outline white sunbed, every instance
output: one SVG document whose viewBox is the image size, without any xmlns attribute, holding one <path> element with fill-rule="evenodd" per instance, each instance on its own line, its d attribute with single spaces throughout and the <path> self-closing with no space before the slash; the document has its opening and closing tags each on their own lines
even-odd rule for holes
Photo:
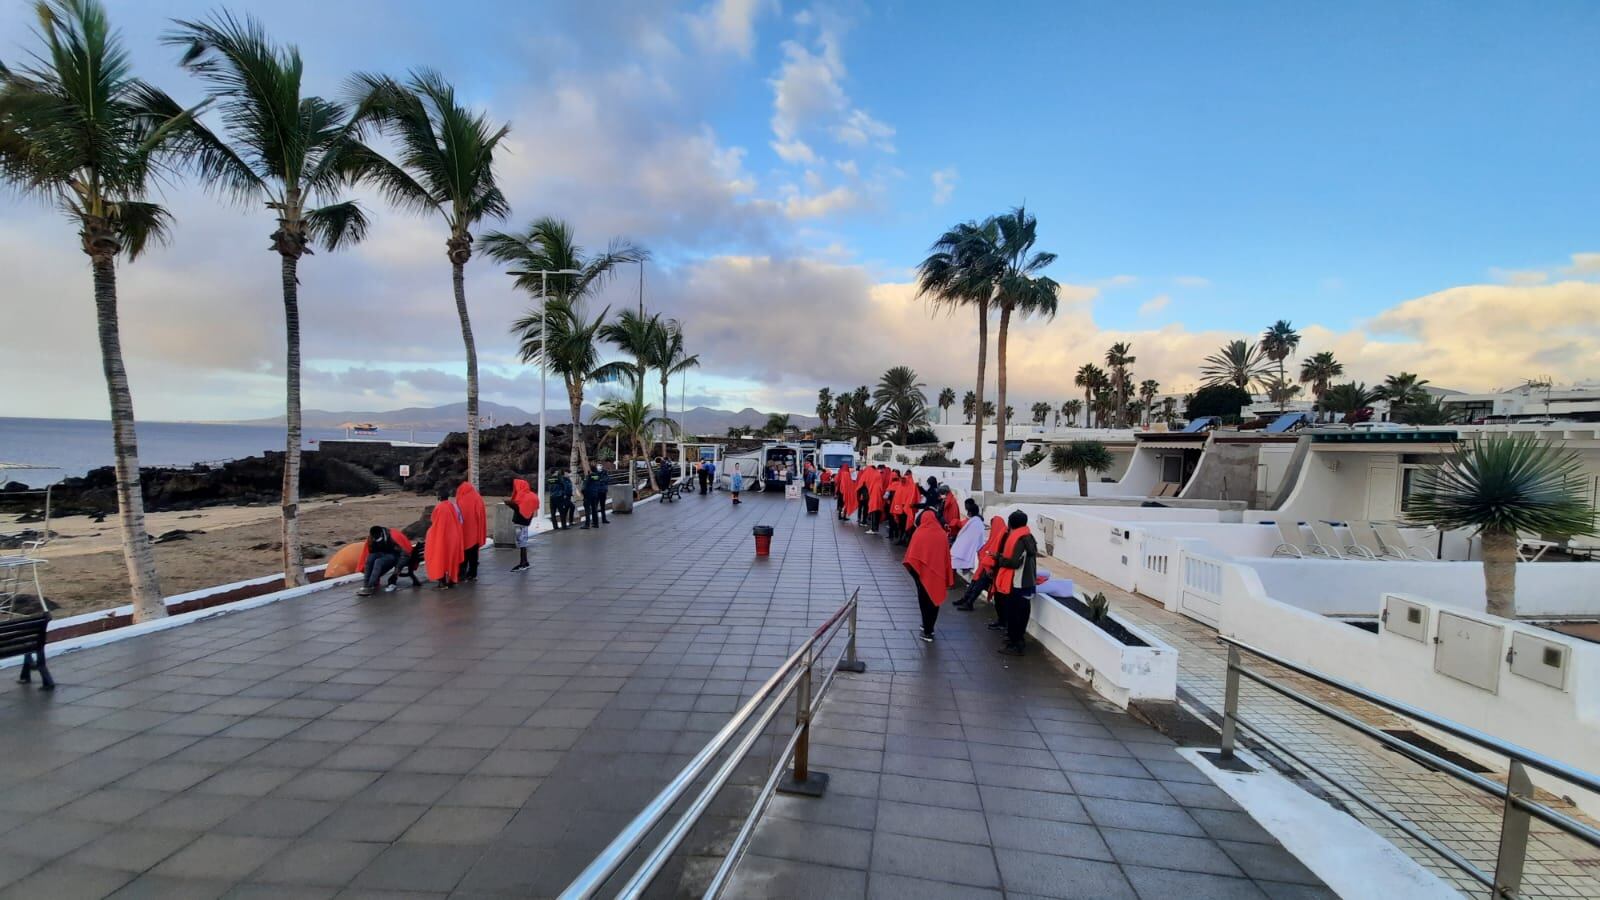
<svg viewBox="0 0 1600 900">
<path fill-rule="evenodd" d="M 1517 550 L 1518 560 L 1524 562 L 1537 562 L 1547 551 L 1561 546 L 1559 542 L 1546 540 L 1520 532 L 1518 536 L 1519 542 Z"/>
<path fill-rule="evenodd" d="M 1313 538 L 1312 551 L 1332 559 L 1344 559 L 1348 557 L 1341 548 L 1342 543 L 1339 539 L 1332 525 L 1324 521 L 1311 521 L 1309 525 Z"/>
<path fill-rule="evenodd" d="M 1387 554 L 1400 559 L 1430 561 L 1437 558 L 1429 548 L 1411 544 L 1402 534 L 1395 523 L 1373 523 L 1373 527 Z"/>
<path fill-rule="evenodd" d="M 1376 559 L 1392 559 L 1397 558 L 1389 555 L 1373 528 L 1371 521 L 1355 520 L 1346 523 L 1354 547 L 1358 547 L 1365 551 L 1365 558 Z"/>
<path fill-rule="evenodd" d="M 1273 549 L 1272 556 L 1277 556 L 1281 555 L 1302 558 L 1312 552 L 1306 543 L 1298 524 L 1279 517 L 1275 523 L 1280 535 L 1280 543 Z"/>
</svg>

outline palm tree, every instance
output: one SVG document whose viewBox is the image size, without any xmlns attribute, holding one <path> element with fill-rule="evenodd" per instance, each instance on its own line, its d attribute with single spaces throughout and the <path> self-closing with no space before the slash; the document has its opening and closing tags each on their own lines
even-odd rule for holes
<svg viewBox="0 0 1600 900">
<path fill-rule="evenodd" d="M 282 497 L 282 558 L 286 588 L 305 584 L 298 511 L 302 432 L 298 263 L 314 243 L 330 251 L 361 241 L 369 223 L 356 201 L 336 199 L 340 190 L 375 153 L 361 144 L 343 104 L 302 94 L 303 66 L 296 47 L 274 45 L 254 18 L 237 19 L 224 10 L 206 21 L 181 21 L 162 41 L 183 48 L 181 64 L 207 84 L 219 106 L 228 141 L 197 130 L 197 164 L 206 183 L 240 203 L 263 202 L 275 221 L 269 249 L 280 256 L 280 281 L 286 321 L 286 445 Z"/>
<path fill-rule="evenodd" d="M 994 296 L 992 242 L 989 238 L 991 224 L 968 221 L 947 231 L 932 245 L 930 254 L 918 267 L 918 297 L 928 297 L 936 308 L 971 308 L 976 312 L 979 326 L 979 341 L 976 384 L 971 419 L 974 424 L 974 462 L 970 488 L 975 491 L 981 487 L 981 449 L 983 445 L 984 408 L 976 401 L 983 396 L 987 361 L 988 324 Z"/>
<path fill-rule="evenodd" d="M 819 390 L 817 404 L 815 411 L 820 420 L 822 429 L 826 429 L 834 408 L 834 399 L 829 388 L 825 387 Z"/>
<path fill-rule="evenodd" d="M 1320 351 L 1302 362 L 1299 379 L 1302 384 L 1310 384 L 1313 396 L 1319 408 L 1319 418 L 1323 400 L 1333 380 L 1343 374 L 1345 368 L 1335 358 L 1331 351 Z"/>
<path fill-rule="evenodd" d="M 1413 373 L 1402 372 L 1397 375 L 1386 376 L 1383 384 L 1377 389 L 1378 397 L 1387 401 L 1391 411 L 1391 418 L 1397 421 L 1410 421 L 1407 416 L 1408 408 L 1418 404 L 1430 395 L 1423 388 L 1430 382 Z"/>
<path fill-rule="evenodd" d="M 848 416 L 843 422 L 841 426 L 846 436 L 854 440 L 857 451 L 864 454 L 869 446 L 887 432 L 889 425 L 882 417 L 880 408 L 871 402 L 852 403 Z"/>
<path fill-rule="evenodd" d="M 1153 379 L 1145 379 L 1139 384 L 1138 393 L 1147 413 L 1153 410 L 1155 398 L 1161 389 L 1158 381 Z M 1148 415 L 1144 422 L 1149 423 Z"/>
<path fill-rule="evenodd" d="M 924 428 L 928 425 L 927 407 L 915 397 L 902 397 L 888 403 L 880 405 L 886 424 L 896 430 L 896 442 L 901 445 L 908 445 L 911 431 Z"/>
<path fill-rule="evenodd" d="M 628 474 L 630 490 L 633 484 L 634 472 L 634 460 L 645 455 L 645 444 L 650 433 L 661 424 L 671 425 L 670 421 L 654 414 L 654 410 L 643 400 L 636 396 L 629 398 L 610 398 L 601 400 L 591 421 L 595 424 L 609 426 L 604 438 L 616 437 L 627 449 L 622 470 Z"/>
<path fill-rule="evenodd" d="M 1208 386 L 1230 384 L 1246 391 L 1250 390 L 1251 384 L 1262 379 L 1267 369 L 1267 360 L 1258 344 L 1235 339 L 1225 345 L 1216 353 L 1205 358 L 1201 370 L 1203 384 Z"/>
<path fill-rule="evenodd" d="M 1015 412 L 1014 408 L 1010 405 L 1006 405 L 1005 408 L 1004 422 L 1008 424 L 1014 420 Z"/>
<path fill-rule="evenodd" d="M 1067 420 L 1069 424 L 1074 424 L 1083 409 L 1083 401 L 1075 399 L 1064 401 L 1061 407 L 1062 414 Z"/>
<path fill-rule="evenodd" d="M 991 265 L 994 303 L 1001 313 L 997 333 L 997 405 L 1008 410 L 1006 418 L 996 421 L 995 436 L 994 490 L 998 493 L 1004 490 L 1004 468 L 1007 424 L 1010 418 L 1010 408 L 1006 404 L 1007 378 L 1007 345 L 1010 322 L 1013 314 L 1024 318 L 1035 315 L 1053 318 L 1057 309 L 1057 284 L 1052 278 L 1038 274 L 1056 260 L 1056 253 L 1032 251 L 1037 234 L 1037 219 L 1020 206 L 990 220 L 992 227 L 985 232 L 994 235 L 986 255 L 995 261 Z"/>
<path fill-rule="evenodd" d="M 872 396 L 874 400 L 881 404 L 888 404 L 904 399 L 914 399 L 925 407 L 926 399 L 921 390 L 925 385 L 918 380 L 917 373 L 907 366 L 896 366 L 886 370 Z"/>
<path fill-rule="evenodd" d="M 993 419 L 996 415 L 996 407 L 994 401 L 985 400 L 982 404 L 983 417 Z"/>
<path fill-rule="evenodd" d="M 769 414 L 766 424 L 762 430 L 766 434 L 770 436 L 780 436 L 790 428 L 790 415 L 778 413 Z"/>
<path fill-rule="evenodd" d="M 1287 320 L 1278 320 L 1264 332 L 1260 342 L 1260 347 L 1267 358 L 1277 363 L 1278 372 L 1277 381 L 1282 384 L 1287 382 L 1285 364 L 1287 358 L 1293 354 L 1301 339 L 1299 334 Z M 1280 393 L 1278 400 L 1280 412 L 1286 410 L 1287 397 Z"/>
<path fill-rule="evenodd" d="M 1081 497 L 1088 497 L 1088 471 L 1105 472 L 1113 466 L 1113 456 L 1104 443 L 1092 440 L 1076 440 L 1067 444 L 1053 446 L 1050 453 L 1050 464 L 1053 471 L 1062 474 L 1076 472 Z"/>
<path fill-rule="evenodd" d="M 1322 405 L 1330 413 L 1349 415 L 1354 414 L 1370 406 L 1379 396 L 1377 392 L 1368 389 L 1364 383 L 1351 382 L 1332 386 L 1324 394 Z"/>
<path fill-rule="evenodd" d="M 592 382 L 613 382 L 627 377 L 630 364 L 617 362 L 601 363 L 599 334 L 610 308 L 603 309 L 596 317 L 588 317 L 580 296 L 572 298 L 553 296 L 544 301 L 543 308 L 536 306 L 512 323 L 511 332 L 519 338 L 519 358 L 526 363 L 538 362 L 563 379 L 567 394 L 573 439 L 569 453 L 569 469 L 587 473 L 589 466 L 586 443 L 582 438 L 581 411 L 586 386 Z"/>
<path fill-rule="evenodd" d="M 1531 434 L 1490 436 L 1461 446 L 1435 468 L 1423 472 L 1406 514 L 1411 520 L 1442 529 L 1472 528 L 1481 536 L 1487 613 L 1509 619 L 1516 617 L 1515 574 L 1519 534 L 1554 535 L 1587 535 L 1596 533 L 1596 511 L 1579 490 L 1585 480 L 1578 454 Z"/>
<path fill-rule="evenodd" d="M 1162 420 L 1170 425 L 1177 417 L 1177 412 L 1176 410 L 1177 402 L 1175 398 L 1171 396 L 1163 398 L 1161 410 L 1158 415 Z"/>
<path fill-rule="evenodd" d="M 1041 402 L 1034 402 L 1030 408 L 1034 422 L 1042 427 L 1045 422 L 1050 416 L 1053 409 L 1052 404 Z"/>
<path fill-rule="evenodd" d="M 515 286 L 538 299 L 547 284 L 552 308 L 549 317 L 551 351 L 548 368 L 563 377 L 567 389 L 573 434 L 581 435 L 581 407 L 587 382 L 617 380 L 632 371 L 627 364 L 600 365 L 597 343 L 609 307 L 593 320 L 588 317 L 582 300 L 603 285 L 620 265 L 647 260 L 648 252 L 622 239 L 613 239 L 604 253 L 591 256 L 576 242 L 570 224 L 553 217 L 541 217 L 519 233 L 491 232 L 478 239 L 477 248 L 495 261 L 508 265 Z M 512 332 L 520 337 L 520 356 L 525 363 L 542 359 L 539 325 L 545 320 L 536 307 L 513 323 Z M 588 470 L 587 448 L 581 440 L 575 440 L 569 464 L 575 467 L 581 459 L 583 472 Z M 580 271 L 580 275 L 556 274 L 562 270 Z M 553 309 L 559 300 L 561 309 Z"/>
<path fill-rule="evenodd" d="M 488 220 L 505 218 L 511 208 L 495 179 L 494 155 L 510 126 L 495 126 L 484 114 L 472 112 L 457 102 L 454 88 L 430 69 L 415 69 L 404 84 L 383 76 L 359 75 L 352 81 L 358 94 L 356 122 L 372 124 L 394 142 L 398 153 L 394 162 L 374 153 L 362 162 L 362 176 L 376 185 L 391 203 L 420 214 L 438 214 L 447 226 L 446 255 L 451 266 L 452 288 L 466 355 L 468 480 L 476 486 L 479 481 L 479 382 L 477 353 L 464 289 L 464 269 L 473 252 L 473 229 Z"/>
<path fill-rule="evenodd" d="M 977 399 L 974 391 L 966 391 L 962 401 L 963 414 L 967 424 L 971 424 L 974 416 L 977 410 Z"/>
<path fill-rule="evenodd" d="M 956 403 L 956 396 L 954 390 L 949 387 L 945 387 L 940 392 L 938 396 L 937 404 L 941 410 L 945 424 L 948 424 L 948 410 Z"/>
<path fill-rule="evenodd" d="M 80 248 L 90 259 L 99 346 L 111 417 L 117 502 L 123 555 L 129 575 L 135 623 L 167 616 L 145 523 L 133 404 L 121 352 L 116 279 L 118 257 L 135 260 L 155 242 L 165 240 L 171 220 L 166 210 L 146 199 L 151 177 L 161 165 L 185 149 L 183 140 L 193 117 L 162 92 L 134 77 L 118 34 L 112 30 L 102 6 L 94 0 L 57 0 L 35 4 L 39 35 L 46 47 L 28 68 L 12 68 L 0 61 L 0 178 L 19 192 L 54 203 L 79 227 Z"/>
<path fill-rule="evenodd" d="M 1128 428 L 1127 402 L 1131 378 L 1127 368 L 1137 360 L 1131 353 L 1131 345 L 1126 342 L 1117 342 L 1105 354 L 1106 363 L 1110 370 L 1110 385 L 1116 399 L 1115 427 Z"/>
<path fill-rule="evenodd" d="M 1300 391 L 1300 386 L 1291 382 L 1283 380 L 1275 376 L 1264 385 L 1269 400 L 1278 404 L 1281 412 L 1286 410 L 1287 403 Z"/>
<path fill-rule="evenodd" d="M 1092 363 L 1086 363 L 1080 367 L 1074 379 L 1074 385 L 1084 389 L 1085 394 L 1084 405 L 1085 410 L 1092 410 L 1094 394 L 1106 379 L 1104 372 Z M 1093 427 L 1093 421 L 1086 421 L 1086 426 Z"/>
<path fill-rule="evenodd" d="M 670 415 L 668 395 L 669 382 L 672 378 L 700 365 L 699 354 L 687 354 L 682 324 L 676 319 L 656 319 L 656 327 L 651 330 L 648 346 L 647 362 L 659 373 L 663 402 L 661 407 L 668 434 L 679 434 L 682 423 L 675 422 Z"/>
<path fill-rule="evenodd" d="M 603 325 L 599 333 L 601 338 L 615 346 L 618 351 L 632 358 L 632 363 L 627 365 L 627 378 L 633 390 L 635 399 L 643 401 L 644 385 L 650 366 L 649 358 L 660 326 L 659 317 L 655 315 L 646 316 L 629 307 L 623 310 L 611 321 Z"/>
<path fill-rule="evenodd" d="M 853 401 L 850 394 L 840 394 L 834 398 L 833 419 L 834 428 L 840 428 L 849 414 Z"/>
</svg>

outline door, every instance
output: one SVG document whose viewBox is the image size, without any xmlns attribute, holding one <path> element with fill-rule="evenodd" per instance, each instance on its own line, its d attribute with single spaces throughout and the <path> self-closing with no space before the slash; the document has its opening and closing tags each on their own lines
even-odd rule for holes
<svg viewBox="0 0 1600 900">
<path fill-rule="evenodd" d="M 1374 461 L 1369 468 L 1366 504 L 1366 519 L 1377 521 L 1395 520 L 1398 515 L 1398 481 L 1396 468 L 1391 464 L 1381 464 Z"/>
</svg>

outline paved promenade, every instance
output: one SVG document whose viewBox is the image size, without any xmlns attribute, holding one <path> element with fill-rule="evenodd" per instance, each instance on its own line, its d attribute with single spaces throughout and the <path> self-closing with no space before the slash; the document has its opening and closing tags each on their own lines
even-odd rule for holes
<svg viewBox="0 0 1600 900">
<path fill-rule="evenodd" d="M 1046 658 L 1000 658 L 979 618 L 946 608 L 937 645 L 924 646 L 910 635 L 918 614 L 909 582 L 886 543 L 791 502 L 757 496 L 735 509 L 723 495 L 645 506 L 600 531 L 555 534 L 537 541 L 529 574 L 509 575 L 507 553 L 487 553 L 481 582 L 452 592 L 408 591 L 358 600 L 347 587 L 56 658 L 56 693 L 0 681 L 0 898 L 188 897 L 549 896 L 562 887 L 712 734 L 855 585 L 862 588 L 860 649 L 870 672 L 838 679 L 818 723 L 814 763 L 834 776 L 823 801 L 777 800 L 732 886 L 739 896 L 880 897 L 1331 897 L 1153 732 L 1087 698 Z M 692 882 L 725 834 L 716 827 L 743 815 L 751 790 L 738 783 L 661 883 L 661 896 Z M 777 525 L 773 558 L 752 559 L 750 526 Z"/>
</svg>

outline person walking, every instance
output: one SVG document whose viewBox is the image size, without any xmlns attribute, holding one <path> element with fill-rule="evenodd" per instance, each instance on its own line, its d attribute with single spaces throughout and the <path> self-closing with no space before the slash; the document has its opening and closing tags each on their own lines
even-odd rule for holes
<svg viewBox="0 0 1600 900">
<path fill-rule="evenodd" d="M 540 506 L 539 498 L 525 479 L 513 479 L 513 495 L 504 503 L 512 509 L 512 519 L 515 526 L 515 544 L 519 551 L 519 562 L 510 571 L 515 572 L 526 571 L 529 567 L 527 551 L 531 536 L 531 526 Z"/>
<path fill-rule="evenodd" d="M 924 509 L 918 512 L 903 564 L 912 576 L 917 592 L 922 624 L 921 639 L 927 644 L 935 640 L 934 629 L 940 607 L 954 581 L 949 543 L 932 510 Z"/>
<path fill-rule="evenodd" d="M 478 573 L 479 553 L 487 537 L 487 523 L 486 508 L 480 492 L 467 480 L 458 485 L 455 498 L 462 515 L 463 535 L 463 560 L 459 574 L 459 581 L 475 581 Z"/>
<path fill-rule="evenodd" d="M 411 543 L 399 529 L 390 529 L 374 525 L 369 530 L 369 536 L 363 546 L 357 569 L 364 573 L 363 586 L 356 592 L 357 596 L 369 596 L 375 593 L 385 574 L 398 569 L 400 563 L 413 552 Z M 392 582 L 388 590 L 395 590 Z"/>
<path fill-rule="evenodd" d="M 1003 603 L 1002 618 L 1005 624 L 1006 640 L 999 652 L 1004 655 L 1023 656 L 1026 628 L 1030 617 L 1032 599 L 1036 586 L 1037 543 L 1029 531 L 1027 514 L 1019 510 L 1011 513 L 1007 520 L 1008 530 L 996 559 L 995 589 L 998 603 Z"/>
<path fill-rule="evenodd" d="M 736 466 L 735 470 L 730 479 L 730 489 L 732 496 L 732 505 L 741 505 L 740 495 L 744 486 L 744 479 L 741 467 Z"/>
<path fill-rule="evenodd" d="M 438 492 L 438 502 L 431 511 L 430 524 L 424 543 L 424 555 L 428 576 L 435 583 L 438 590 L 447 590 L 453 587 L 464 559 L 463 515 L 449 489 L 441 487 Z"/>
</svg>

